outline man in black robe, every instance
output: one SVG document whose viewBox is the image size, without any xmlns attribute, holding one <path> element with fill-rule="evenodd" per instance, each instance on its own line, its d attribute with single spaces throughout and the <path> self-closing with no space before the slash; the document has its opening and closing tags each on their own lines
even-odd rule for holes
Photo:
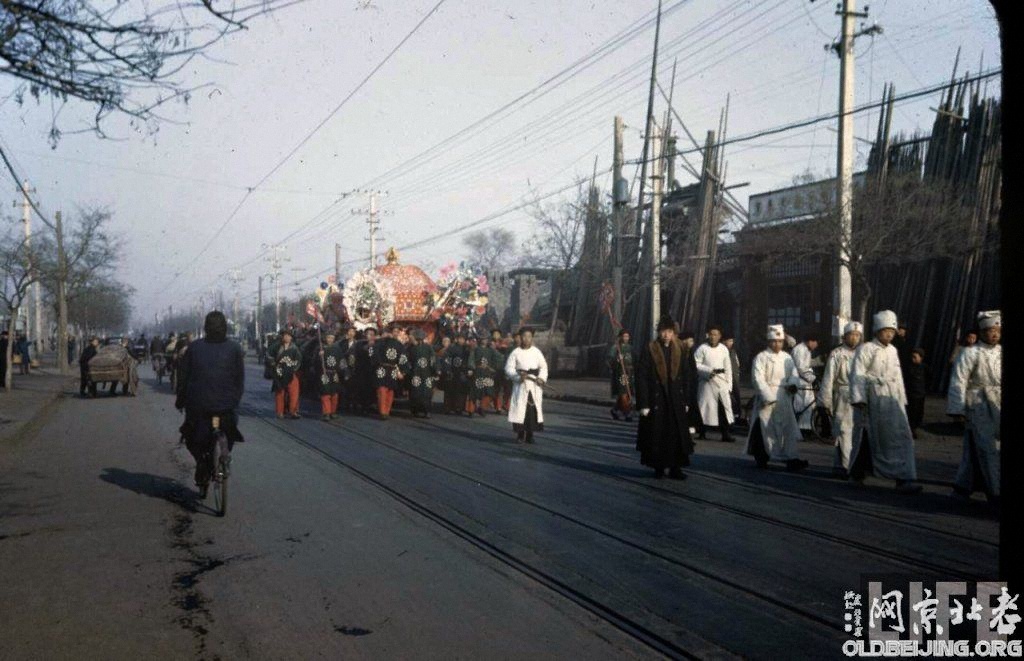
<svg viewBox="0 0 1024 661">
<path fill-rule="evenodd" d="M 409 384 L 409 391 L 410 409 L 414 417 L 420 417 L 429 418 L 433 395 L 434 383 L 436 372 L 436 356 L 433 348 L 425 342 L 425 332 L 420 329 L 414 329 L 411 334 L 411 339 L 406 349 L 410 373 Z"/>
<path fill-rule="evenodd" d="M 685 479 L 681 468 L 688 465 L 694 446 L 689 429 L 689 411 L 696 407 L 696 369 L 692 353 L 677 337 L 674 321 L 666 314 L 658 324 L 658 338 L 651 342 L 640 351 L 636 375 L 637 385 L 637 408 L 641 414 L 637 439 L 637 449 L 641 454 L 641 463 L 654 469 L 656 478 L 662 478 L 667 468 L 672 479 Z"/>
</svg>

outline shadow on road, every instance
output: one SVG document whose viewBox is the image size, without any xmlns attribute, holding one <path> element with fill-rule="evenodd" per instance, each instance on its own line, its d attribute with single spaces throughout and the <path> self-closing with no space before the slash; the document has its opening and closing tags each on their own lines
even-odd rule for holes
<svg viewBox="0 0 1024 661">
<path fill-rule="evenodd" d="M 118 468 L 104 468 L 99 477 L 104 481 L 138 494 L 161 499 L 172 503 L 192 512 L 196 511 L 197 495 L 194 491 L 178 481 L 171 478 L 144 473 L 137 473 Z"/>
</svg>

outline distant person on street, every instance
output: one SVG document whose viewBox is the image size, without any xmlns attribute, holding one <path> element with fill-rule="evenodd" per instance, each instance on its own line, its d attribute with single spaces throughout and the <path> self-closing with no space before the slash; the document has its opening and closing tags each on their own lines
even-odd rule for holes
<svg viewBox="0 0 1024 661">
<path fill-rule="evenodd" d="M 542 352 L 533 345 L 533 329 L 525 328 L 520 330 L 520 339 L 521 345 L 510 353 L 505 365 L 505 375 L 514 384 L 509 406 L 508 420 L 512 423 L 518 442 L 533 443 L 534 431 L 543 431 L 543 392 L 542 387 L 548 380 L 548 366 Z"/>
<path fill-rule="evenodd" d="M 181 429 L 188 449 L 196 461 L 195 482 L 204 497 L 213 472 L 213 434 L 212 417 L 220 417 L 220 428 L 229 440 L 229 450 L 236 443 L 244 440 L 237 427 L 238 417 L 236 412 L 244 392 L 244 351 L 237 342 L 227 339 L 227 320 L 222 312 L 213 311 L 206 315 L 204 323 L 204 337 L 192 342 L 180 360 L 180 370 L 176 388 L 176 408 L 187 415 Z"/>
<path fill-rule="evenodd" d="M 641 416 L 638 427 L 636 448 L 641 453 L 641 463 L 655 470 L 655 478 L 663 479 L 666 468 L 671 479 L 685 479 L 682 468 L 689 465 L 694 446 L 689 424 L 690 413 L 696 406 L 696 367 L 693 354 L 684 342 L 677 338 L 675 323 L 669 315 L 663 315 L 657 326 L 657 338 L 645 346 L 639 353 L 637 368 L 637 407 Z"/>
<path fill-rule="evenodd" d="M 96 356 L 100 343 L 99 337 L 93 336 L 83 351 L 79 359 L 80 371 L 80 395 L 84 397 L 88 394 L 95 395 L 97 389 L 96 384 L 90 383 L 89 376 L 89 361 Z"/>
<path fill-rule="evenodd" d="M 896 333 L 897 320 L 894 312 L 886 310 L 875 314 L 873 320 L 874 340 L 864 343 L 858 348 L 850 371 L 851 401 L 854 408 L 855 428 L 851 452 L 850 478 L 856 482 L 862 482 L 869 469 L 875 476 L 894 480 L 899 493 L 911 494 L 921 492 L 921 486 L 914 481 L 917 479 L 913 437 L 906 411 L 907 398 L 897 350 L 893 343 Z"/>
<path fill-rule="evenodd" d="M 953 371 L 948 392 L 947 413 L 965 424 L 962 456 L 954 483 L 954 494 L 967 499 L 974 491 L 983 490 L 992 505 L 998 505 L 1000 492 L 1000 437 L 1002 352 L 1001 347 L 1001 312 L 997 310 L 978 313 L 978 324 L 981 334 L 981 342 L 961 352 Z"/>
<path fill-rule="evenodd" d="M 974 346 L 978 340 L 978 335 L 976 331 L 971 330 L 964 334 L 962 341 L 955 346 L 949 358 L 949 365 L 953 366 L 956 362 L 962 350 L 966 348 Z"/>
<path fill-rule="evenodd" d="M 75 357 L 76 347 L 76 339 L 74 335 L 69 335 L 67 341 L 67 364 L 72 365 L 74 361 Z"/>
<path fill-rule="evenodd" d="M 30 343 L 25 335 L 19 335 L 16 341 L 15 350 L 18 354 L 21 360 L 20 369 L 20 373 L 25 375 L 30 373 Z"/>
<path fill-rule="evenodd" d="M 924 349 L 916 348 L 910 351 L 910 364 L 904 368 L 904 375 L 907 400 L 906 410 L 913 438 L 917 439 L 917 429 L 923 424 L 925 401 L 930 372 L 924 361 L 925 355 Z"/>
<path fill-rule="evenodd" d="M 6 387 L 6 377 L 8 365 L 7 360 L 7 351 L 9 344 L 9 335 L 7 331 L 2 331 L 0 334 L 0 387 Z"/>
<path fill-rule="evenodd" d="M 634 372 L 635 356 L 631 343 L 631 335 L 627 329 L 621 329 L 618 334 L 618 338 L 609 350 L 607 356 L 607 362 L 611 371 L 611 394 L 615 402 L 611 410 L 611 417 L 617 421 L 621 418 L 628 422 L 632 421 L 633 400 L 635 396 L 635 376 Z"/>
</svg>

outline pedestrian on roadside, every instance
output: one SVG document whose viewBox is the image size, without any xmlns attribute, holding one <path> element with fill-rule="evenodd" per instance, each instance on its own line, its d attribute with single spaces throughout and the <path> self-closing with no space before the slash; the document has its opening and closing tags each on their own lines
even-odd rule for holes
<svg viewBox="0 0 1024 661">
<path fill-rule="evenodd" d="M 635 396 L 635 366 L 636 356 L 631 344 L 631 336 L 628 329 L 623 328 L 619 331 L 617 340 L 608 351 L 607 362 L 611 371 L 611 396 L 616 401 L 611 410 L 612 419 L 619 420 L 621 415 L 624 420 L 628 422 L 632 421 L 633 400 Z"/>
<path fill-rule="evenodd" d="M 68 365 L 72 365 L 74 361 L 75 356 L 76 344 L 76 339 L 74 335 L 69 335 L 67 339 L 67 361 Z"/>
<path fill-rule="evenodd" d="M 913 348 L 910 353 L 910 363 L 904 370 L 904 375 L 907 399 L 906 411 L 913 438 L 917 439 L 917 429 L 923 424 L 925 401 L 927 390 L 927 385 L 930 378 L 930 371 L 924 361 L 926 352 L 921 348 Z"/>
<path fill-rule="evenodd" d="M 15 349 L 20 358 L 20 373 L 26 375 L 30 373 L 30 353 L 29 342 L 27 338 L 23 333 L 17 337 Z"/>
<path fill-rule="evenodd" d="M 88 394 L 95 396 L 97 391 L 97 385 L 89 380 L 89 361 L 97 354 L 100 343 L 99 337 L 93 336 L 83 351 L 79 359 L 80 371 L 80 396 L 85 397 L 88 389 Z"/>
<path fill-rule="evenodd" d="M 414 417 L 430 418 L 430 412 L 433 398 L 434 384 L 436 373 L 437 357 L 433 349 L 426 341 L 426 334 L 422 329 L 416 328 L 410 334 L 410 341 L 406 349 L 408 365 L 410 366 L 409 391 L 410 410 Z"/>
<path fill-rule="evenodd" d="M 6 387 L 6 377 L 8 365 L 7 360 L 7 351 L 9 344 L 9 336 L 8 331 L 2 331 L 0 334 L 0 387 Z"/>
</svg>

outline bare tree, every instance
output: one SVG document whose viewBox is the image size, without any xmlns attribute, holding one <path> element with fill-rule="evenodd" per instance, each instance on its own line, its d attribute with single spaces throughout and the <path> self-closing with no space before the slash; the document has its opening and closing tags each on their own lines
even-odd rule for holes
<svg viewBox="0 0 1024 661">
<path fill-rule="evenodd" d="M 69 317 L 88 334 L 104 331 L 120 330 L 126 327 L 131 317 L 132 307 L 130 301 L 135 289 L 118 282 L 103 282 L 91 281 L 83 284 L 78 290 L 78 295 L 69 299 L 68 312 Z M 63 361 L 68 362 L 66 356 Z"/>
<path fill-rule="evenodd" d="M 38 237 L 31 245 L 20 232 L 8 230 L 0 239 L 0 277 L 3 281 L 0 287 L 0 298 L 8 315 L 8 340 L 5 352 L 5 370 L 3 376 L 4 387 L 9 392 L 12 386 L 12 360 L 18 314 L 27 297 L 29 288 L 36 280 L 39 269 L 35 266 L 38 262 L 39 251 L 46 252 L 46 240 Z"/>
<path fill-rule="evenodd" d="M 23 82 L 14 95 L 20 104 L 29 96 L 39 102 L 45 96 L 53 100 L 50 137 L 52 143 L 60 139 L 61 131 L 57 124 L 63 105 L 75 98 L 95 108 L 92 124 L 86 129 L 103 136 L 102 121 L 114 112 L 131 116 L 135 129 L 155 131 L 159 119 L 158 109 L 171 101 L 187 102 L 197 88 L 185 86 L 180 78 L 194 59 L 202 55 L 207 48 L 232 33 L 243 30 L 252 19 L 303 0 L 155 0 L 151 2 L 76 0 L 0 0 L 0 72 Z"/>
<path fill-rule="evenodd" d="M 536 223 L 536 232 L 523 246 L 523 264 L 551 270 L 554 274 L 554 306 L 551 323 L 552 331 L 556 326 L 562 294 L 568 274 L 580 262 L 583 252 L 588 214 L 593 213 L 591 196 L 580 183 L 575 199 L 566 202 L 544 205 L 535 202 L 530 212 Z"/>
<path fill-rule="evenodd" d="M 514 232 L 504 228 L 498 228 L 490 230 L 479 230 L 463 236 L 463 245 L 469 253 L 468 263 L 484 271 L 489 275 L 495 275 L 506 271 L 516 264 L 518 258 Z"/>
<path fill-rule="evenodd" d="M 58 250 L 43 254 L 40 265 L 43 284 L 51 295 L 57 315 L 57 364 L 63 371 L 67 371 L 67 327 L 69 323 L 81 323 L 72 316 L 70 308 L 80 297 L 91 294 L 101 281 L 111 284 L 123 247 L 123 242 L 109 233 L 107 229 L 113 213 L 104 208 L 78 209 L 77 218 L 69 227 L 55 226 L 54 231 L 60 231 Z"/>
</svg>

